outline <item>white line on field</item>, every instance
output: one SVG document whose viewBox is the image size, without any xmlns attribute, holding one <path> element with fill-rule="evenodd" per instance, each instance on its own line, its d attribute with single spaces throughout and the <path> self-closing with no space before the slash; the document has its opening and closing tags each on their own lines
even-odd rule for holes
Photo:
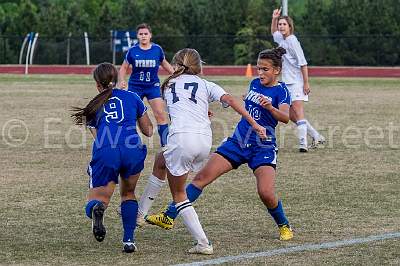
<svg viewBox="0 0 400 266">
<path fill-rule="evenodd" d="M 190 266 L 209 265 L 213 265 L 225 263 L 230 262 L 236 262 L 241 260 L 257 258 L 262 257 L 269 257 L 271 256 L 289 253 L 327 249 L 360 244 L 371 242 L 391 239 L 400 238 L 400 232 L 395 232 L 393 233 L 388 233 L 379 235 L 375 235 L 362 238 L 357 238 L 345 240 L 331 242 L 327 242 L 318 244 L 307 244 L 285 248 L 275 249 L 269 251 L 261 252 L 250 253 L 246 253 L 239 255 L 222 257 L 214 259 L 207 260 L 175 265 L 176 266 Z"/>
</svg>

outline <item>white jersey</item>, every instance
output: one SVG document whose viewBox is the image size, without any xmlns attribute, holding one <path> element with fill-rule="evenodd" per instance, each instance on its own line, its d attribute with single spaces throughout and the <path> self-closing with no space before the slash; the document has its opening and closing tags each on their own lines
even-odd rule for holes
<svg viewBox="0 0 400 266">
<path fill-rule="evenodd" d="M 300 67 L 308 64 L 307 63 L 303 51 L 299 42 L 295 35 L 289 35 L 285 40 L 283 36 L 279 31 L 273 32 L 273 39 L 278 45 L 286 50 L 286 54 L 283 55 L 282 76 L 282 81 L 288 84 L 292 84 L 299 83 L 303 84 L 303 78 Z"/>
<path fill-rule="evenodd" d="M 167 104 L 168 112 L 170 116 L 171 124 L 169 127 L 169 134 L 189 132 L 203 134 L 210 136 L 212 136 L 211 125 L 208 115 L 209 103 L 215 101 L 220 101 L 221 97 L 227 93 L 220 86 L 212 82 L 207 81 L 195 75 L 189 75 L 185 74 L 170 80 L 169 84 L 164 93 Z"/>
</svg>

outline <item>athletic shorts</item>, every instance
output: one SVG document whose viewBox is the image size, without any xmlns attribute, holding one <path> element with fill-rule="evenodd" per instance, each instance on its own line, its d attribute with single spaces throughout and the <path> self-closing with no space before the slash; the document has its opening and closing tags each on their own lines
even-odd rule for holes
<svg viewBox="0 0 400 266">
<path fill-rule="evenodd" d="M 140 173 L 144 168 L 144 163 L 147 153 L 147 149 L 145 145 L 143 145 L 138 148 L 128 148 L 124 145 L 118 145 L 115 147 L 109 146 L 96 150 L 88 167 L 87 171 L 90 177 L 89 182 L 89 187 L 92 188 L 105 186 L 112 181 L 117 184 L 119 175 L 126 180 L 130 176 Z"/>
<path fill-rule="evenodd" d="M 291 99 L 292 102 L 301 100 L 302 101 L 308 102 L 308 95 L 305 95 L 303 89 L 303 84 L 301 83 L 296 83 L 292 84 L 286 84 L 287 87 L 289 91 Z"/>
<path fill-rule="evenodd" d="M 190 133 L 174 133 L 168 136 L 166 150 L 163 154 L 166 162 L 166 166 L 171 174 L 175 176 L 181 176 L 191 171 L 197 172 L 201 169 L 209 156 L 212 143 L 212 137 L 207 135 L 202 134 Z"/>
<path fill-rule="evenodd" d="M 129 85 L 128 91 L 134 92 L 139 95 L 139 96 L 142 100 L 146 97 L 148 101 L 156 98 L 161 98 L 161 93 L 159 83 L 157 83 L 153 86 L 149 87 L 143 87 L 133 86 Z"/>
<path fill-rule="evenodd" d="M 270 166 L 276 169 L 277 159 L 277 150 L 274 145 L 262 146 L 255 144 L 256 145 L 249 144 L 241 146 L 237 140 L 230 137 L 218 147 L 215 153 L 216 153 L 222 156 L 231 163 L 232 167 L 236 170 L 241 164 L 247 163 L 250 168 L 254 171 L 261 166 Z"/>
</svg>

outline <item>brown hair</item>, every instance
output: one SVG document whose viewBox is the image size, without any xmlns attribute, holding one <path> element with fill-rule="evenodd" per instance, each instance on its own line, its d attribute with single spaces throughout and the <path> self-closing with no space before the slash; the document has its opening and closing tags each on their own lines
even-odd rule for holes
<svg viewBox="0 0 400 266">
<path fill-rule="evenodd" d="M 72 107 L 72 111 L 75 112 L 70 116 L 73 118 L 76 125 L 82 125 L 82 124 L 92 120 L 95 118 L 97 112 L 112 95 L 112 90 L 115 86 L 118 80 L 118 72 L 114 65 L 110 63 L 101 63 L 94 69 L 93 73 L 93 77 L 97 84 L 101 89 L 100 93 L 93 98 L 84 108 L 76 107 Z"/>
<path fill-rule="evenodd" d="M 290 30 L 290 34 L 294 34 L 294 23 L 292 18 L 288 16 L 281 16 L 278 18 L 278 22 L 276 23 L 279 23 L 279 20 L 283 19 L 286 20 L 287 24 L 288 23 Z"/>
<path fill-rule="evenodd" d="M 278 48 L 268 49 L 264 50 L 260 52 L 258 56 L 258 60 L 263 59 L 271 60 L 273 67 L 282 69 L 282 58 L 283 54 L 286 54 L 286 50 L 285 49 L 281 47 L 276 47 Z"/>
<path fill-rule="evenodd" d="M 175 78 L 183 74 L 187 74 L 194 75 L 200 74 L 202 69 L 202 63 L 200 55 L 195 49 L 185 48 L 178 51 L 174 56 L 171 63 L 175 68 L 175 72 L 171 75 L 162 83 L 161 88 L 163 93 L 168 84 L 170 80 Z"/>
<path fill-rule="evenodd" d="M 136 32 L 137 32 L 141 29 L 148 29 L 150 33 L 152 33 L 151 28 L 148 24 L 144 23 L 139 24 L 136 28 Z"/>
</svg>

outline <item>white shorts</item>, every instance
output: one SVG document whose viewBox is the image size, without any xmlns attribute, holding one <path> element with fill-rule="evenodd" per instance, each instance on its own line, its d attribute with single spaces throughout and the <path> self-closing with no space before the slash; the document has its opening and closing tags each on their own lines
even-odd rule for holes
<svg viewBox="0 0 400 266">
<path fill-rule="evenodd" d="M 303 84 L 297 83 L 293 83 L 295 84 L 286 84 L 287 87 L 289 91 L 291 97 L 291 101 L 299 101 L 299 100 L 308 102 L 308 95 L 305 95 L 303 89 Z"/>
<path fill-rule="evenodd" d="M 209 155 L 211 149 L 212 143 L 212 137 L 207 135 L 202 134 L 190 133 L 175 133 L 168 136 L 168 138 L 166 150 L 163 154 L 166 162 L 166 166 L 172 175 L 177 176 L 181 176 L 191 171 L 197 172 L 202 168 L 205 162 Z"/>
</svg>

